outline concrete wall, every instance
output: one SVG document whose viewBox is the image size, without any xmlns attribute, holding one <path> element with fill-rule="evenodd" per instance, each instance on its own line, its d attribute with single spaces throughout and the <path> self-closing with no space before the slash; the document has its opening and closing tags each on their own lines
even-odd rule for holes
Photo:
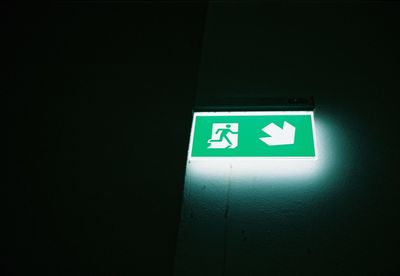
<svg viewBox="0 0 400 276">
<path fill-rule="evenodd" d="M 184 197 L 176 262 L 176 275 L 383 275 L 396 272 L 397 231 L 399 180 L 397 169 L 398 144 L 396 136 L 397 119 L 392 93 L 400 88 L 397 80 L 400 43 L 396 31 L 399 21 L 397 16 L 400 6 L 311 4 L 286 5 L 280 4 L 256 5 L 242 4 L 211 4 L 208 10 L 198 88 L 198 103 L 215 96 L 295 96 L 314 95 L 316 102 L 315 118 L 319 156 L 318 161 L 282 160 L 276 161 L 188 160 L 186 173 Z"/>
</svg>

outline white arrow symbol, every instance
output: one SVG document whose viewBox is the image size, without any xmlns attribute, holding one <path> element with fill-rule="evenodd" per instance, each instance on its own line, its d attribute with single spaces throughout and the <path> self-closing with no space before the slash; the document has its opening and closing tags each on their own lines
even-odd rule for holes
<svg viewBox="0 0 400 276">
<path fill-rule="evenodd" d="M 285 121 L 283 125 L 283 128 L 278 127 L 275 123 L 271 123 L 263 128 L 262 130 L 269 135 L 270 135 L 270 137 L 266 137 L 258 138 L 270 146 L 295 144 L 294 143 L 295 135 L 295 127 L 287 122 Z"/>
</svg>

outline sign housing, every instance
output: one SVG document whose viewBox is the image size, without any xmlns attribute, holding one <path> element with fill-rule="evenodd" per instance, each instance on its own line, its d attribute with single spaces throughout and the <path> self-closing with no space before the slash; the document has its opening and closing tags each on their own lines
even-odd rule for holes
<svg viewBox="0 0 400 276">
<path fill-rule="evenodd" d="M 299 158 L 316 159 L 317 155 L 316 148 L 314 120 L 313 111 L 236 111 L 232 112 L 195 112 L 194 114 L 190 141 L 189 154 L 189 158 Z"/>
</svg>

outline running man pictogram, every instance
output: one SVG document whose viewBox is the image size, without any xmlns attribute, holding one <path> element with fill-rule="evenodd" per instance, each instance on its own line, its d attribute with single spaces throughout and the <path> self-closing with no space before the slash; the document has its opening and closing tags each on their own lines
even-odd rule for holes
<svg viewBox="0 0 400 276">
<path fill-rule="evenodd" d="M 238 143 L 238 123 L 227 123 L 223 124 L 219 123 L 217 124 L 213 124 L 212 131 L 212 137 L 208 141 L 210 144 L 209 148 L 236 148 Z"/>
</svg>

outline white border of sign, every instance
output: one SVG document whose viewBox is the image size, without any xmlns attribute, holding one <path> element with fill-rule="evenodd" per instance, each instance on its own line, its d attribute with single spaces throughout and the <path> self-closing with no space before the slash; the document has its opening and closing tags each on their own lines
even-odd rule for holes
<svg viewBox="0 0 400 276">
<path fill-rule="evenodd" d="M 188 154 L 188 160 L 222 160 L 226 159 L 231 160 L 240 160 L 238 159 L 253 160 L 251 159 L 258 160 L 272 159 L 285 160 L 291 159 L 302 160 L 318 160 L 318 149 L 316 137 L 314 115 L 314 111 L 231 111 L 233 112 L 225 111 L 217 111 L 215 112 L 194 112 L 193 115 L 190 138 Z M 242 157 L 244 156 L 237 157 L 233 156 L 227 157 L 191 157 L 192 149 L 192 144 L 193 142 L 195 125 L 197 116 L 258 116 L 260 115 L 276 116 L 285 115 L 311 115 L 312 127 L 314 143 L 315 155 L 314 157 L 273 157 L 275 156 L 267 157 L 264 156 L 260 157 Z"/>
</svg>

